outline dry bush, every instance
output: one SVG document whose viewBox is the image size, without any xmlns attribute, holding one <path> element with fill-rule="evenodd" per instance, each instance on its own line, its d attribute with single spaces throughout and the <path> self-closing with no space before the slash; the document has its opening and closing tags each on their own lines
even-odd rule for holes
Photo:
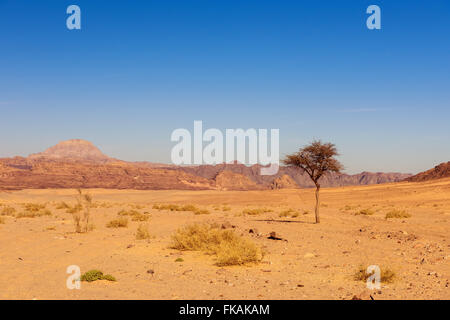
<svg viewBox="0 0 450 320">
<path fill-rule="evenodd" d="M 206 214 L 210 214 L 210 211 L 206 209 L 202 209 L 197 207 L 197 206 L 190 204 L 185 205 L 167 204 L 155 204 L 154 206 L 153 204 L 153 209 L 162 210 L 174 211 L 185 212 L 192 212 L 197 215 Z"/>
<path fill-rule="evenodd" d="M 51 216 L 52 214 L 50 210 L 46 209 L 38 211 L 24 211 L 19 213 L 14 216 L 17 218 L 32 218 L 44 216 Z"/>
<path fill-rule="evenodd" d="M 223 212 L 231 211 L 231 207 L 229 206 L 223 206 L 222 209 Z"/>
<path fill-rule="evenodd" d="M 211 212 L 209 210 L 205 209 L 196 209 L 196 210 L 192 212 L 196 215 L 210 214 Z"/>
<path fill-rule="evenodd" d="M 395 209 L 390 211 L 385 215 L 385 219 L 394 218 L 407 218 L 411 217 L 411 214 L 407 213 L 405 210 L 401 210 Z"/>
<path fill-rule="evenodd" d="M 62 209 L 67 210 L 71 208 L 66 202 L 62 201 L 63 202 L 59 202 L 56 206 L 56 209 L 60 210 Z"/>
<path fill-rule="evenodd" d="M 136 235 L 136 239 L 139 240 L 147 240 L 151 238 L 151 236 L 148 229 L 148 225 L 140 224 L 137 230 Z"/>
<path fill-rule="evenodd" d="M 153 209 L 161 210 L 176 211 L 190 211 L 194 212 L 195 211 L 199 209 L 195 206 L 191 204 L 183 205 L 182 206 L 174 204 L 155 204 L 154 206 L 153 204 Z"/>
<path fill-rule="evenodd" d="M 250 209 L 252 208 L 246 208 L 248 209 L 244 209 L 243 212 L 244 215 L 258 215 L 260 214 L 273 212 L 273 210 L 272 209 L 264 208 L 256 208 Z"/>
<path fill-rule="evenodd" d="M 143 214 L 135 210 L 125 210 L 123 209 L 117 213 L 120 216 L 131 216 L 132 221 L 146 221 L 149 219 L 149 215 L 145 214 Z"/>
<path fill-rule="evenodd" d="M 106 227 L 111 228 L 118 228 L 127 227 L 128 225 L 128 219 L 123 217 L 122 218 L 114 219 L 116 220 L 111 220 L 106 226 Z"/>
<path fill-rule="evenodd" d="M 8 206 L 7 206 L 3 208 L 0 214 L 3 215 L 10 216 L 14 216 L 16 212 L 16 209 L 12 207 Z"/>
<path fill-rule="evenodd" d="M 0 217 L 0 224 L 5 224 L 5 219 L 2 217 Z"/>
<path fill-rule="evenodd" d="M 24 210 L 30 212 L 39 212 L 45 209 L 46 208 L 46 204 L 27 203 L 26 203 L 24 205 L 23 203 Z"/>
<path fill-rule="evenodd" d="M 74 223 L 75 228 L 75 232 L 79 233 L 91 231 L 92 229 L 90 222 L 90 211 L 92 207 L 92 196 L 88 193 L 83 193 L 81 189 L 78 189 L 78 194 L 76 197 L 77 204 L 71 208 L 69 205 L 66 211 L 72 215 Z"/>
<path fill-rule="evenodd" d="M 363 209 L 359 211 L 355 212 L 355 215 L 373 215 L 375 213 L 372 209 L 366 208 L 368 209 Z"/>
<path fill-rule="evenodd" d="M 132 216 L 140 214 L 141 213 L 135 210 L 127 210 L 124 209 L 120 210 L 117 214 L 120 216 Z"/>
<path fill-rule="evenodd" d="M 136 215 L 135 214 L 132 218 L 132 221 L 138 221 L 142 222 L 144 221 L 148 221 L 150 217 L 147 215 L 140 213 Z"/>
<path fill-rule="evenodd" d="M 263 252 L 258 246 L 249 240 L 238 236 L 231 230 L 224 230 L 215 225 L 201 224 L 193 224 L 180 229 L 172 236 L 172 241 L 171 248 L 186 251 L 202 251 L 209 254 L 213 254 L 217 256 L 217 265 L 221 266 L 234 265 L 241 265 L 254 262 L 255 263 L 261 261 L 263 257 Z"/>
<path fill-rule="evenodd" d="M 384 283 L 391 283 L 395 280 L 396 274 L 394 271 L 387 267 L 385 268 L 380 267 L 380 271 L 381 273 L 380 277 L 380 281 Z M 367 273 L 367 268 L 368 266 L 361 265 L 357 271 L 355 272 L 353 276 L 354 280 L 359 281 L 367 281 L 368 278 L 374 274 L 372 273 Z"/>
<path fill-rule="evenodd" d="M 299 216 L 299 212 L 298 211 L 291 208 L 289 208 L 289 209 L 281 211 L 279 214 L 279 217 L 289 217 L 294 218 Z"/>
</svg>

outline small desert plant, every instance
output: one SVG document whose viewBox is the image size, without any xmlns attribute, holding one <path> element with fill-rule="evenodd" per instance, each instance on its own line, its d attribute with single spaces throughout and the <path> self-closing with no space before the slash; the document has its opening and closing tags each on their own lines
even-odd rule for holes
<svg viewBox="0 0 450 320">
<path fill-rule="evenodd" d="M 294 218 L 299 216 L 299 212 L 291 208 L 289 208 L 289 209 L 281 211 L 279 214 L 279 217 L 289 217 Z"/>
<path fill-rule="evenodd" d="M 127 210 L 123 209 L 121 210 L 117 213 L 120 216 L 131 216 L 138 215 L 141 213 L 135 210 Z"/>
<path fill-rule="evenodd" d="M 231 209 L 231 207 L 229 206 L 223 206 L 222 209 L 223 212 L 230 211 Z"/>
<path fill-rule="evenodd" d="M 177 262 L 184 262 L 184 259 L 182 258 L 178 258 L 174 261 Z"/>
<path fill-rule="evenodd" d="M 135 210 L 123 210 L 123 209 L 117 213 L 120 216 L 130 216 L 132 217 L 132 221 L 146 221 L 149 219 L 149 215 L 143 214 Z"/>
<path fill-rule="evenodd" d="M 394 218 L 407 218 L 411 217 L 411 214 L 407 213 L 405 210 L 401 210 L 395 209 L 390 211 L 385 215 L 385 219 Z"/>
<path fill-rule="evenodd" d="M 139 213 L 139 214 L 132 216 L 132 221 L 139 221 L 141 222 L 149 220 L 149 215 L 147 215 Z"/>
<path fill-rule="evenodd" d="M 115 277 L 112 277 L 114 276 L 108 274 L 106 275 L 102 274 L 104 273 L 96 269 L 88 271 L 80 277 L 81 281 L 91 282 L 99 280 L 116 281 Z"/>
<path fill-rule="evenodd" d="M 356 214 L 354 215 L 373 215 L 375 212 L 371 209 L 363 209 L 354 213 Z"/>
<path fill-rule="evenodd" d="M 196 210 L 192 212 L 196 215 L 210 214 L 211 212 L 209 210 L 205 209 L 196 209 Z"/>
<path fill-rule="evenodd" d="M 5 224 L 5 219 L 2 217 L 0 217 L 0 224 Z"/>
<path fill-rule="evenodd" d="M 44 204 L 26 203 L 24 204 L 23 205 L 24 209 L 29 212 L 38 212 L 44 210 L 46 207 L 46 205 Z"/>
<path fill-rule="evenodd" d="M 243 210 L 243 214 L 248 215 L 257 215 L 265 213 L 273 212 L 273 210 L 272 209 L 262 208 L 256 208 L 250 209 L 252 208 L 248 208 Z"/>
<path fill-rule="evenodd" d="M 156 204 L 152 207 L 155 209 L 161 210 L 180 211 L 193 211 L 197 210 L 197 207 L 195 205 L 189 204 L 184 205 L 170 204 Z"/>
<path fill-rule="evenodd" d="M 217 265 L 221 266 L 234 265 L 241 265 L 253 262 L 257 262 L 261 261 L 263 257 L 263 253 L 261 249 L 249 240 L 238 236 L 231 230 L 225 230 L 221 229 L 217 226 L 205 224 L 193 224 L 178 230 L 172 237 L 172 241 L 171 248 L 180 250 L 191 251 L 202 251 L 209 254 L 213 254 L 217 256 Z"/>
<path fill-rule="evenodd" d="M 161 210 L 176 211 L 188 212 L 192 212 L 197 215 L 204 214 L 210 214 L 210 211 L 206 209 L 201 209 L 191 204 L 182 205 L 170 204 L 155 204 L 154 206 L 153 204 L 153 209 Z"/>
<path fill-rule="evenodd" d="M 56 209 L 60 209 L 59 210 L 63 209 L 65 210 L 70 209 L 70 206 L 65 202 L 63 201 L 61 202 L 56 205 Z"/>
<path fill-rule="evenodd" d="M 37 211 L 24 211 L 17 214 L 16 213 L 16 218 L 32 218 L 44 216 L 51 216 L 51 211 L 47 209 L 43 210 Z"/>
<path fill-rule="evenodd" d="M 8 206 L 7 206 L 3 208 L 1 212 L 1 215 L 12 216 L 16 213 L 16 209 L 12 207 Z"/>
<path fill-rule="evenodd" d="M 78 189 L 78 194 L 76 198 L 77 204 L 73 207 L 69 207 L 67 210 L 68 213 L 71 213 L 74 221 L 75 229 L 76 233 L 88 232 L 89 230 L 90 211 L 92 207 L 92 203 L 93 203 L 91 195 L 87 193 L 83 193 L 81 189 Z"/>
<path fill-rule="evenodd" d="M 380 266 L 380 273 L 381 271 L 380 277 L 380 281 L 384 283 L 390 283 L 394 281 L 396 276 L 395 272 L 389 268 L 381 268 Z M 375 273 L 367 273 L 367 266 L 361 265 L 358 269 L 354 274 L 353 276 L 354 280 L 359 281 L 367 281 L 368 278 L 374 274 Z"/>
<path fill-rule="evenodd" d="M 139 240 L 147 240 L 151 238 L 148 228 L 148 225 L 141 224 L 138 228 L 136 234 L 136 239 Z"/>
<path fill-rule="evenodd" d="M 116 228 L 127 227 L 128 225 L 128 219 L 126 218 L 117 218 L 119 219 L 111 220 L 106 226 L 106 227 L 111 228 Z"/>
</svg>

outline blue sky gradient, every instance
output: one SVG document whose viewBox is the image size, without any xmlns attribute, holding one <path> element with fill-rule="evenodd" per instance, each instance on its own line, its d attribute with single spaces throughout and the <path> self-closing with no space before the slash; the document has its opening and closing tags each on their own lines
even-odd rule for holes
<svg viewBox="0 0 450 320">
<path fill-rule="evenodd" d="M 0 158 L 39 152 L 61 140 L 79 138 L 91 141 L 109 156 L 132 161 L 170 162 L 171 132 L 178 127 L 192 130 L 194 120 L 203 120 L 205 128 L 280 128 L 281 154 L 291 153 L 315 138 L 336 143 L 348 173 L 376 171 L 418 172 L 450 159 L 450 1 L 247 1 L 215 1 L 211 0 L 195 1 L 48 1 L 0 0 Z M 72 4 L 81 6 L 82 30 L 66 29 L 66 7 Z M 366 29 L 366 7 L 372 4 L 381 6 L 382 30 Z"/>
</svg>

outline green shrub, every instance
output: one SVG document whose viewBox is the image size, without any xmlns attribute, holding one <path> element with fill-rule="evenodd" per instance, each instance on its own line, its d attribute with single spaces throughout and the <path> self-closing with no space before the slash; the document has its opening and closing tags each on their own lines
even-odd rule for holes
<svg viewBox="0 0 450 320">
<path fill-rule="evenodd" d="M 116 281 L 115 277 L 112 277 L 114 276 L 108 274 L 106 275 L 103 274 L 103 272 L 94 269 L 87 272 L 81 276 L 81 281 L 91 282 L 99 280 Z"/>
</svg>

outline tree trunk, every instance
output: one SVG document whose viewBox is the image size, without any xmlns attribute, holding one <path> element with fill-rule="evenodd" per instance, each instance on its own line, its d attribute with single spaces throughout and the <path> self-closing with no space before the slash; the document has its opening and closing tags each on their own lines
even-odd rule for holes
<svg viewBox="0 0 450 320">
<path fill-rule="evenodd" d="M 320 185 L 317 184 L 316 186 L 316 190 L 315 194 L 316 198 L 315 213 L 316 223 L 320 223 L 319 211 L 320 205 L 319 190 L 320 192 Z"/>
</svg>

